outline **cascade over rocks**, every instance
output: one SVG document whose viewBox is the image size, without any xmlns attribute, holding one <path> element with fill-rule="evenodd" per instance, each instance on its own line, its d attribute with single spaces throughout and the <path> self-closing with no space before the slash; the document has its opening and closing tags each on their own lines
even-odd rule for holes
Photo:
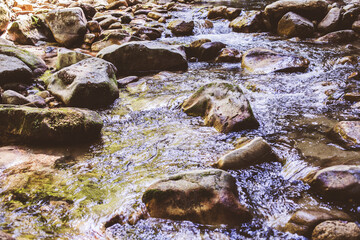
<svg viewBox="0 0 360 240">
<path fill-rule="evenodd" d="M 247 51 L 243 54 L 242 61 L 242 65 L 241 65 L 245 72 L 253 74 L 266 74 L 272 72 L 297 72 L 306 70 L 308 68 L 309 62 L 308 60 L 302 57 L 293 56 L 275 52 L 271 50 L 260 48 L 254 48 Z"/>
<path fill-rule="evenodd" d="M 114 64 L 118 70 L 118 74 L 129 74 L 143 72 L 155 72 L 167 70 L 172 71 L 183 70 L 187 70 L 188 65 L 184 51 L 177 46 L 168 45 L 156 42 L 144 41 L 137 42 L 131 42 L 120 45 L 113 45 L 103 49 L 96 56 Z"/>
<path fill-rule="evenodd" d="M 245 129 L 257 128 L 259 124 L 255 118 L 249 103 L 242 91 L 238 86 L 225 82 L 214 82 L 206 85 L 202 87 L 182 104 L 182 108 L 187 115 L 196 116 L 200 116 L 204 118 L 205 125 L 214 127 L 220 132 L 225 133 L 239 131 Z"/>
<path fill-rule="evenodd" d="M 206 224 L 217 225 L 221 224 L 238 225 L 242 223 L 247 222 L 251 219 L 250 212 L 238 201 L 238 192 L 235 179 L 228 173 L 222 170 L 200 170 L 187 172 L 174 175 L 150 185 L 143 195 L 142 200 L 145 204 L 148 211 L 151 217 L 178 220 L 187 220 L 199 223 Z"/>
<path fill-rule="evenodd" d="M 11 105 L 0 105 L 0 143 L 18 142 L 41 143 L 53 144 L 58 143 L 81 142 L 87 142 L 99 136 L 103 124 L 99 115 L 93 111 L 83 109 L 69 108 L 47 109 L 43 109 Z"/>
<path fill-rule="evenodd" d="M 116 80 L 116 68 L 110 62 L 95 58 L 88 58 L 63 69 L 54 74 L 46 80 L 47 89 L 55 96 L 59 98 L 66 106 L 70 106 L 94 108 L 110 105 L 119 97 L 119 92 Z"/>
</svg>

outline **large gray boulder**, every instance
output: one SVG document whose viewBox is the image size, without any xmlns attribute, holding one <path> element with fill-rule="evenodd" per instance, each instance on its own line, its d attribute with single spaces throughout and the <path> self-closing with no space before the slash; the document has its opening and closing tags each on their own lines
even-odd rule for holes
<svg viewBox="0 0 360 240">
<path fill-rule="evenodd" d="M 351 199 L 354 201 L 359 201 L 360 195 L 360 165 L 337 165 L 331 167 L 325 168 L 317 172 L 310 180 L 310 184 L 315 191 L 328 198 L 348 201 Z"/>
<path fill-rule="evenodd" d="M 260 137 L 256 137 L 239 148 L 232 151 L 228 153 L 221 157 L 215 165 L 217 167 L 224 170 L 229 169 L 240 169 L 244 168 L 264 162 L 275 161 L 277 158 L 271 147 L 264 139 Z"/>
<path fill-rule="evenodd" d="M 87 30 L 86 25 L 87 21 L 82 9 L 77 7 L 78 8 L 70 8 L 52 11 L 47 14 L 45 20 L 51 31 L 56 41 L 62 45 L 69 47 L 76 45 L 81 43 L 85 34 Z"/>
<path fill-rule="evenodd" d="M 58 98 L 67 106 L 85 107 L 92 108 L 106 106 L 113 103 L 115 99 L 119 98 L 119 93 L 116 80 L 116 68 L 110 63 L 97 58 L 88 58 L 61 70 L 57 72 L 47 79 L 45 81 L 48 91 Z"/>
<path fill-rule="evenodd" d="M 328 11 L 328 3 L 324 0 L 280 0 L 266 6 L 264 10 L 265 15 L 269 17 L 274 24 L 276 24 L 280 18 L 284 15 L 289 12 L 293 12 L 298 14 L 311 20 L 320 20 L 324 18 Z"/>
<path fill-rule="evenodd" d="M 254 74 L 266 74 L 272 72 L 297 72 L 306 70 L 308 68 L 309 62 L 306 58 L 300 57 L 275 52 L 271 50 L 260 48 L 254 48 L 247 51 L 243 54 L 242 63 L 241 65 L 244 71 L 244 72 Z"/>
<path fill-rule="evenodd" d="M 151 217 L 178 220 L 188 220 L 199 223 L 217 225 L 222 224 L 237 225 L 249 221 L 251 218 L 249 211 L 239 202 L 236 181 L 230 174 L 224 171 L 214 169 L 212 170 L 202 170 L 186 172 L 181 174 L 174 175 L 159 181 L 151 185 L 145 192 L 142 198 Z"/>
<path fill-rule="evenodd" d="M 32 79 L 32 70 L 24 63 L 20 60 L 18 58 L 1 54 L 0 55 L 0 62 L 2 63 L 0 66 L 0 85 L 7 83 L 17 82 L 18 83 L 30 83 Z"/>
<path fill-rule="evenodd" d="M 0 45 L 0 54 L 18 58 L 20 60 L 30 68 L 34 77 L 40 76 L 42 74 L 47 70 L 47 67 L 44 61 L 38 57 L 34 54 L 26 50 L 9 45 Z"/>
<path fill-rule="evenodd" d="M 172 46 L 160 43 L 147 41 L 140 41 L 138 42 L 131 42 L 120 45 L 112 45 L 100 51 L 97 56 L 114 64 L 118 70 L 119 74 L 127 74 L 145 72 L 155 72 L 169 70 L 169 71 L 186 70 L 188 66 L 185 54 L 178 46 Z"/>
<path fill-rule="evenodd" d="M 285 226 L 284 230 L 289 232 L 308 237 L 310 237 L 314 228 L 322 222 L 329 220 L 337 220 L 352 221 L 352 217 L 342 211 L 334 210 L 328 210 L 320 208 L 313 208 L 309 209 L 302 209 L 297 211 L 293 214 L 288 222 Z"/>
<path fill-rule="evenodd" d="M 86 142 L 98 137 L 100 133 L 103 124 L 101 118 L 96 112 L 88 110 L 71 108 L 45 109 L 11 105 L 0 105 L 0 143 L 19 142 L 55 144 L 55 143 Z"/>
<path fill-rule="evenodd" d="M 278 23 L 277 31 L 279 35 L 285 36 L 288 37 L 296 37 L 307 38 L 312 36 L 314 32 L 314 26 L 312 22 L 305 18 L 297 14 L 292 12 L 288 12 L 282 17 Z"/>
<path fill-rule="evenodd" d="M 213 82 L 215 83 L 208 84 L 202 87 L 194 94 L 184 101 L 182 108 L 187 115 L 196 116 L 200 116 L 204 118 L 205 125 L 214 127 L 220 132 L 225 133 L 239 131 L 245 129 L 257 128 L 259 124 L 255 118 L 249 103 L 242 91 L 238 86 L 225 82 Z"/>
</svg>

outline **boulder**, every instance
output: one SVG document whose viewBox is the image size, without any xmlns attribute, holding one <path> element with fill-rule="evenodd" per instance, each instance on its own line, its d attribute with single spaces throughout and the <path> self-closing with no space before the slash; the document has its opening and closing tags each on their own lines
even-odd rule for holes
<svg viewBox="0 0 360 240">
<path fill-rule="evenodd" d="M 320 32 L 325 33 L 333 32 L 334 31 L 338 30 L 341 18 L 341 9 L 337 7 L 331 9 L 330 10 L 323 20 L 318 24 L 317 28 Z"/>
<path fill-rule="evenodd" d="M 250 11 L 242 12 L 240 16 L 231 21 L 229 27 L 231 27 L 233 31 L 238 32 L 243 32 L 247 33 L 263 31 L 265 28 L 264 23 L 263 16 L 262 12 L 254 10 Z"/>
<path fill-rule="evenodd" d="M 6 45 L 0 45 L 0 54 L 18 58 L 20 60 L 30 68 L 34 77 L 40 76 L 42 74 L 47 70 L 47 67 L 44 61 L 38 57 L 34 54 L 26 50 L 21 49 L 14 46 Z"/>
<path fill-rule="evenodd" d="M 103 124 L 100 117 L 96 112 L 84 109 L 68 108 L 46 109 L 35 108 L 11 105 L 0 105 L 0 142 L 8 144 L 10 142 L 20 142 L 53 144 L 58 143 L 88 142 L 99 136 Z"/>
<path fill-rule="evenodd" d="M 204 61 L 209 61 L 213 60 L 218 56 L 220 51 L 224 48 L 226 47 L 226 45 L 220 42 L 208 42 L 201 44 L 201 46 L 199 48 L 199 60 Z"/>
<path fill-rule="evenodd" d="M 243 54 L 242 61 L 242 67 L 245 72 L 253 74 L 266 74 L 272 72 L 295 72 L 302 71 L 306 70 L 309 64 L 308 60 L 302 57 L 298 57 L 296 56 L 279 53 L 267 49 L 259 48 L 254 48 L 247 51 Z"/>
<path fill-rule="evenodd" d="M 312 209 L 304 209 L 296 211 L 291 217 L 287 224 L 285 226 L 285 230 L 292 233 L 308 237 L 310 237 L 314 228 L 322 222 L 329 220 L 339 220 L 350 221 L 353 219 L 349 215 L 343 212 L 336 210 L 329 210 L 318 208 Z"/>
<path fill-rule="evenodd" d="M 319 43 L 323 44 L 328 43 L 332 44 L 333 43 L 338 43 L 343 44 L 351 42 L 356 40 L 357 38 L 357 37 L 356 33 L 352 30 L 340 30 L 338 31 L 332 32 L 325 35 L 316 39 L 315 42 L 315 43 Z"/>
<path fill-rule="evenodd" d="M 97 52 L 101 51 L 101 50 L 113 45 L 120 45 L 129 42 L 130 38 L 127 34 L 109 34 L 109 36 L 99 41 L 94 42 L 91 46 L 91 51 L 93 52 Z"/>
<path fill-rule="evenodd" d="M 208 16 L 206 16 L 210 19 L 225 18 L 227 18 L 227 7 L 225 6 L 218 6 L 211 8 L 208 13 Z"/>
<path fill-rule="evenodd" d="M 325 221 L 316 226 L 312 233 L 312 240 L 356 240 L 360 239 L 360 228 L 355 222 L 337 221 Z"/>
<path fill-rule="evenodd" d="M 30 103 L 30 102 L 26 97 L 19 93 L 15 91 L 11 90 L 6 90 L 6 92 L 5 90 L 1 96 L 1 99 L 3 104 L 21 105 L 22 105 Z"/>
<path fill-rule="evenodd" d="M 360 165 L 337 165 L 331 167 L 325 168 L 319 171 L 313 176 L 309 182 L 312 187 L 315 191 L 328 198 L 347 201 L 351 199 L 358 202 L 360 195 Z"/>
<path fill-rule="evenodd" d="M 360 13 L 360 5 L 354 1 L 351 3 L 343 7 L 343 12 L 341 21 L 341 25 L 342 29 L 350 28 L 354 21 L 358 20 L 358 17 Z"/>
<path fill-rule="evenodd" d="M 137 42 L 131 42 L 120 45 L 116 45 L 110 46 L 100 51 L 96 56 L 114 64 L 120 74 L 127 74 L 143 72 L 155 72 L 167 70 L 172 71 L 183 70 L 187 70 L 188 65 L 186 60 L 185 53 L 177 46 L 168 45 L 156 42 L 144 41 L 139 41 Z"/>
<path fill-rule="evenodd" d="M 282 17 L 278 23 L 277 31 L 279 35 L 285 36 L 288 37 L 296 37 L 307 38 L 312 36 L 314 32 L 314 26 L 312 22 L 311 22 L 307 19 L 299 15 L 292 12 L 288 12 Z"/>
<path fill-rule="evenodd" d="M 349 149 L 356 149 L 360 148 L 360 121 L 342 121 L 335 125 L 330 134 L 337 140 L 345 147 Z"/>
<path fill-rule="evenodd" d="M 170 29 L 172 33 L 176 36 L 182 36 L 193 35 L 194 23 L 193 21 L 187 22 L 183 20 L 177 19 L 179 20 L 174 20 L 169 23 L 167 27 L 169 29 Z"/>
<path fill-rule="evenodd" d="M 188 58 L 193 57 L 201 58 L 200 57 L 200 49 L 201 45 L 207 42 L 211 42 L 211 40 L 209 39 L 200 39 L 193 41 L 190 45 L 186 50 L 186 53 L 188 57 Z"/>
<path fill-rule="evenodd" d="M 222 224 L 237 225 L 249 221 L 251 217 L 250 213 L 245 207 L 241 205 L 238 199 L 238 192 L 235 179 L 228 173 L 223 170 L 201 170 L 188 172 L 171 176 L 165 179 L 159 181 L 151 185 L 145 192 L 142 198 L 151 217 L 178 220 L 189 220 L 198 223 L 216 225 Z"/>
<path fill-rule="evenodd" d="M 226 18 L 230 20 L 232 20 L 238 17 L 240 14 L 242 10 L 240 8 L 236 8 L 228 7 L 226 10 Z"/>
<path fill-rule="evenodd" d="M 155 28 L 147 27 L 140 27 L 134 34 L 134 36 L 141 37 L 142 35 L 146 35 L 150 40 L 154 40 L 161 37 L 162 33 L 162 32 Z"/>
<path fill-rule="evenodd" d="M 279 19 L 287 13 L 289 12 L 293 12 L 311 20 L 322 20 L 328 12 L 328 3 L 324 0 L 280 0 L 270 4 L 265 7 L 264 12 L 271 20 L 274 25 L 275 26 Z"/>
<path fill-rule="evenodd" d="M 108 29 L 109 26 L 115 23 L 119 22 L 118 18 L 111 16 L 108 17 L 103 20 L 99 22 L 100 27 L 103 29 Z"/>
<path fill-rule="evenodd" d="M 107 106 L 113 103 L 119 96 L 119 92 L 116 80 L 116 68 L 110 63 L 97 58 L 88 58 L 61 70 L 57 72 L 47 79 L 45 81 L 48 91 L 58 98 L 67 106 L 85 107 L 92 108 Z"/>
<path fill-rule="evenodd" d="M 242 169 L 254 165 L 264 162 L 275 161 L 277 158 L 271 147 L 262 137 L 257 137 L 252 140 L 246 143 L 241 147 L 230 152 L 221 157 L 214 166 L 224 170 L 231 169 Z"/>
<path fill-rule="evenodd" d="M 1 35 L 5 32 L 10 21 L 10 12 L 7 6 L 4 4 L 0 2 L 0 35 Z"/>
<path fill-rule="evenodd" d="M 86 26 L 87 21 L 82 9 L 80 8 L 69 8 L 65 9 L 56 10 L 52 11 L 47 14 L 45 20 L 51 31 L 55 39 L 58 43 L 67 47 L 70 47 L 81 43 L 85 34 L 87 29 Z"/>
<path fill-rule="evenodd" d="M 213 82 L 215 83 L 208 84 L 202 87 L 194 94 L 184 101 L 182 108 L 187 115 L 196 116 L 200 116 L 204 118 L 205 125 L 214 127 L 220 132 L 225 133 L 239 131 L 245 129 L 257 128 L 259 125 L 253 114 L 252 110 L 248 101 L 239 87 L 226 82 Z"/>
<path fill-rule="evenodd" d="M 231 63 L 240 62 L 241 60 L 241 54 L 238 50 L 230 48 L 223 48 L 220 52 L 215 60 L 215 62 L 233 62 Z"/>
<path fill-rule="evenodd" d="M 57 52 L 56 69 L 59 70 L 72 65 L 78 63 L 78 62 L 88 58 L 91 58 L 92 56 L 77 51 L 73 51 L 63 48 L 58 48 Z"/>
<path fill-rule="evenodd" d="M 0 62 L 5 63 L 0 65 L 0 85 L 7 83 L 19 82 L 24 83 L 30 83 L 32 80 L 32 72 L 30 68 L 24 63 L 20 60 L 18 58 L 1 54 L 0 55 Z"/>
<path fill-rule="evenodd" d="M 34 21 L 34 17 L 30 18 L 30 17 L 25 19 L 13 22 L 8 30 L 7 37 L 10 40 L 15 42 L 19 44 L 28 45 L 35 45 L 40 42 L 45 42 L 49 41 L 45 34 Z"/>
</svg>

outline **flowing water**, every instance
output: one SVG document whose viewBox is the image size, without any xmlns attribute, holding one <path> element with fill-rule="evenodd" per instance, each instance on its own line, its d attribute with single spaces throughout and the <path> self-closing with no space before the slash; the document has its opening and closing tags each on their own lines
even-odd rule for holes
<svg viewBox="0 0 360 240">
<path fill-rule="evenodd" d="M 90 146 L 79 146 L 57 149 L 65 156 L 50 174 L 43 174 L 12 194 L 3 193 L 0 208 L 0 225 L 3 230 L 9 229 L 16 236 L 26 239 L 240 239 L 304 239 L 306 238 L 280 231 L 294 211 L 303 207 L 314 206 L 343 209 L 356 213 L 356 206 L 347 207 L 323 201 L 309 190 L 309 186 L 300 180 L 318 167 L 348 163 L 348 157 L 335 161 L 327 156 L 344 152 L 341 147 L 327 138 L 326 132 L 337 121 L 347 119 L 358 119 L 359 110 L 342 100 L 343 93 L 357 88 L 358 82 L 346 80 L 348 75 L 356 69 L 356 65 L 337 64 L 338 59 L 349 55 L 358 57 L 359 50 L 346 46 L 323 46 L 283 40 L 265 33 L 254 34 L 234 33 L 228 27 L 228 20 L 215 20 L 213 29 L 202 29 L 201 24 L 207 14 L 202 3 L 186 9 L 173 15 L 196 21 L 195 35 L 189 37 L 165 38 L 166 32 L 159 41 L 186 44 L 201 38 L 208 38 L 214 41 L 220 41 L 241 51 L 256 47 L 261 47 L 302 56 L 310 60 L 310 67 L 305 73 L 275 73 L 263 75 L 245 75 L 239 64 L 191 63 L 186 73 L 163 72 L 154 76 L 143 77 L 137 84 L 131 84 L 127 90 L 121 90 L 120 97 L 109 109 L 99 111 L 104 121 L 104 127 L 101 141 Z M 103 225 L 112 215 L 121 214 L 127 219 L 144 208 L 140 198 L 149 185 L 167 175 L 189 170 L 209 168 L 225 152 L 234 148 L 234 144 L 238 138 L 243 137 L 261 136 L 269 142 L 282 160 L 281 162 L 265 163 L 242 170 L 230 172 L 237 180 L 241 203 L 248 207 L 254 216 L 253 222 L 234 228 L 207 226 L 184 221 L 174 221 L 151 218 L 139 221 L 135 224 L 116 224 L 104 231 Z M 181 111 L 180 104 L 198 88 L 215 80 L 223 80 L 240 85 L 249 100 L 260 125 L 259 129 L 227 134 L 218 133 L 214 128 L 204 126 L 202 119 L 188 116 Z M 228 1 L 223 3 L 248 9 L 262 9 L 266 1 Z M 358 152 L 350 152 L 356 159 Z"/>
</svg>

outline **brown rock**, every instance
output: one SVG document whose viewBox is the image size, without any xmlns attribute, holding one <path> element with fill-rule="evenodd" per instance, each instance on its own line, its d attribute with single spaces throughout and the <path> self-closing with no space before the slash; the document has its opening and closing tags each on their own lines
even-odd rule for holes
<svg viewBox="0 0 360 240">
<path fill-rule="evenodd" d="M 220 52 L 216 59 L 215 58 L 215 62 L 240 62 L 241 60 L 241 55 L 238 50 L 229 48 L 223 48 Z"/>
<path fill-rule="evenodd" d="M 325 221 L 316 226 L 312 234 L 312 240 L 356 240 L 360 239 L 360 228 L 355 222 L 335 221 Z"/>
<path fill-rule="evenodd" d="M 265 27 L 264 24 L 262 13 L 259 11 L 254 11 L 256 10 L 252 11 L 242 12 L 241 15 L 232 21 L 231 22 L 229 26 L 230 27 L 236 32 L 246 32 L 246 33 L 263 31 Z"/>
<path fill-rule="evenodd" d="M 330 9 L 330 10 L 323 20 L 318 24 L 318 27 L 317 27 L 320 32 L 327 33 L 332 32 L 338 30 L 339 25 L 341 18 L 341 10 L 338 8 L 337 7 Z"/>
<path fill-rule="evenodd" d="M 168 24 L 167 28 L 170 29 L 173 34 L 177 36 L 184 36 L 193 34 L 194 24 L 194 22 L 193 21 L 187 22 L 183 20 L 173 20 Z"/>
<path fill-rule="evenodd" d="M 346 147 L 350 149 L 355 149 L 360 147 L 360 121 L 341 121 L 334 127 L 331 133 L 337 140 L 341 141 L 342 144 Z"/>
<path fill-rule="evenodd" d="M 312 22 L 305 18 L 292 12 L 289 12 L 283 16 L 278 23 L 277 31 L 279 35 L 285 36 L 288 37 L 299 37 L 304 38 L 311 37 L 313 34 L 314 30 L 314 26 Z"/>
</svg>

